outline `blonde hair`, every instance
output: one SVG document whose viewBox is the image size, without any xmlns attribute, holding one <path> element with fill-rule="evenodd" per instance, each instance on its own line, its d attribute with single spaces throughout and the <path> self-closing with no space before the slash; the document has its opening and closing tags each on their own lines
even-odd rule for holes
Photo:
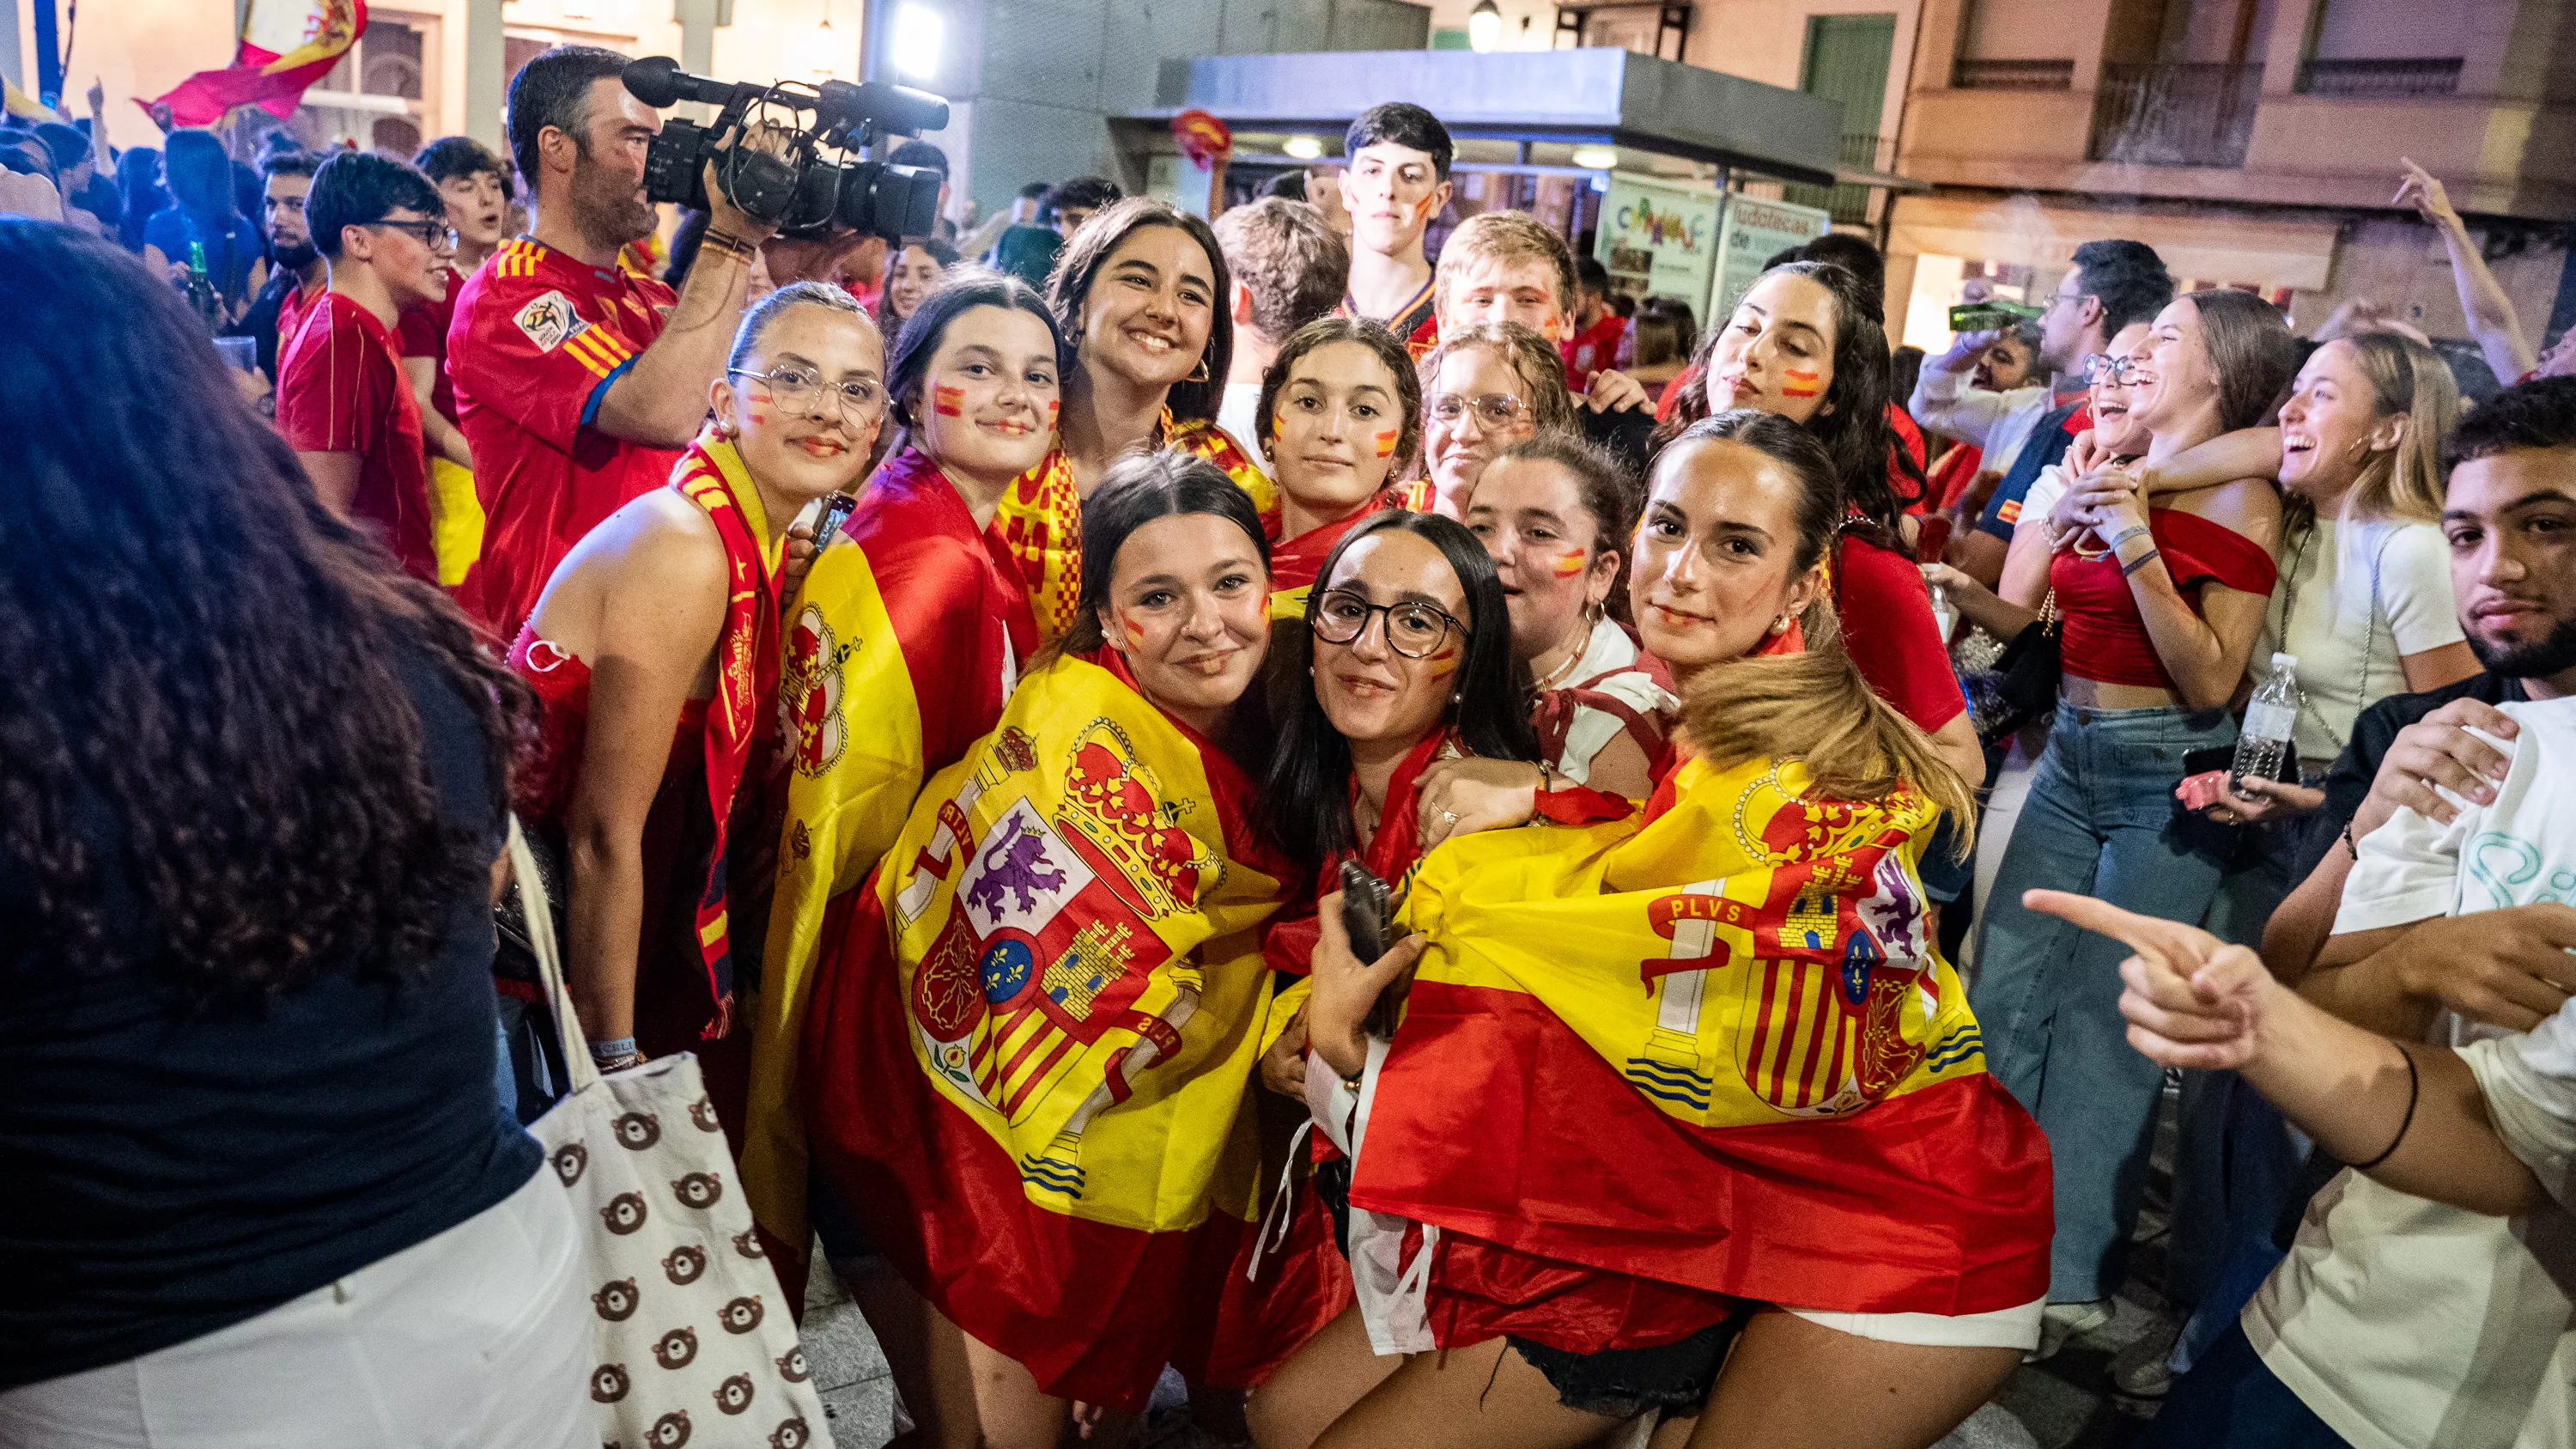
<svg viewBox="0 0 2576 1449">
<path fill-rule="evenodd" d="M 2455 378 L 2439 354 L 2422 343 L 2398 333 L 2372 330 L 2345 338 L 2372 387 L 2375 415 L 2382 419 L 2402 413 L 2408 420 L 2396 446 L 2370 452 L 2342 504 L 2345 518 L 2390 518 L 2421 522 L 2439 522 L 2447 493 L 2441 451 L 2459 417 L 2459 394 Z"/>
<path fill-rule="evenodd" d="M 1562 357 L 1555 344 L 1519 323 L 1481 323 L 1444 332 L 1439 343 L 1419 364 L 1419 375 L 1426 402 L 1437 390 L 1437 381 L 1442 365 L 1453 354 L 1480 349 L 1495 352 L 1522 382 L 1537 430 L 1577 430 L 1575 406 L 1566 384 Z"/>
<path fill-rule="evenodd" d="M 1490 259 L 1508 262 L 1537 260 L 1550 264 L 1557 278 L 1557 301 L 1561 312 L 1572 313 L 1578 284 L 1574 256 L 1565 238 L 1529 214 L 1509 209 L 1481 213 L 1462 222 L 1444 244 L 1435 275 L 1435 295 L 1439 310 L 1445 312 L 1447 293 L 1453 273 L 1469 262 Z"/>
<path fill-rule="evenodd" d="M 1836 800 L 1877 801 L 1909 788 L 1955 820 L 1954 858 L 1965 860 L 1972 849 L 1976 814 L 1971 786 L 1937 754 L 1927 734 L 1875 694 L 1843 648 L 1831 608 L 1810 610 L 1802 626 L 1807 630 L 1805 653 L 1747 657 L 1710 666 L 1691 679 L 1682 692 L 1680 726 L 1697 755 L 1719 770 L 1758 758 L 1799 762 L 1807 771 L 1813 793 Z"/>
</svg>

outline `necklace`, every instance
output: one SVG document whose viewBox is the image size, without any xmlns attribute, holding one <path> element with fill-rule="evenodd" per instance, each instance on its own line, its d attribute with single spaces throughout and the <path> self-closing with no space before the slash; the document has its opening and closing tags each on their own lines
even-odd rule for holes
<svg viewBox="0 0 2576 1449">
<path fill-rule="evenodd" d="M 1533 691 L 1543 691 L 1559 687 L 1567 681 L 1586 653 L 1593 627 L 1589 612 L 1578 616 L 1577 628 L 1583 641 L 1575 647 L 1563 663 L 1535 682 Z"/>
</svg>

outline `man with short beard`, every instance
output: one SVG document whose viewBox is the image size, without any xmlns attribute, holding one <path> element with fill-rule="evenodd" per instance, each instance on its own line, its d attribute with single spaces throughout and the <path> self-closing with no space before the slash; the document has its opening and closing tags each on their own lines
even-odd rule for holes
<svg viewBox="0 0 2576 1449">
<path fill-rule="evenodd" d="M 281 337 L 292 338 L 303 311 L 324 291 L 327 281 L 325 261 L 310 239 L 303 206 L 319 159 L 298 149 L 275 153 L 263 163 L 263 231 L 270 250 L 271 274 L 240 322 L 227 329 L 225 335 L 252 337 L 256 342 L 258 366 L 275 382 Z"/>
<path fill-rule="evenodd" d="M 657 213 L 645 195 L 644 159 L 663 119 L 621 83 L 626 57 L 598 47 L 558 46 L 530 60 L 511 81 L 507 107 L 510 150 L 535 206 L 529 233 L 504 243 L 464 286 L 451 325 L 446 362 L 486 519 L 481 557 L 456 592 L 461 603 L 505 640 L 513 638 L 566 551 L 618 506 L 666 482 L 682 448 L 696 435 L 744 308 L 752 259 L 764 255 L 776 283 L 829 274 L 856 237 L 826 242 L 772 242 L 776 227 L 755 221 L 725 197 L 713 162 L 705 169 L 711 217 L 701 248 L 679 291 L 620 266 L 620 250 L 655 231 Z"/>
</svg>

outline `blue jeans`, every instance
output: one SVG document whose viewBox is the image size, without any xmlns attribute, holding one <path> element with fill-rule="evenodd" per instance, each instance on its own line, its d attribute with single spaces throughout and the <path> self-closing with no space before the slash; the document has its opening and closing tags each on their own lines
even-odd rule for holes
<svg viewBox="0 0 2576 1449">
<path fill-rule="evenodd" d="M 2138 1212 L 2163 1071 L 2128 1045 L 2117 1005 L 2127 947 L 2021 905 L 2024 890 L 2045 888 L 2092 896 L 2141 914 L 2194 924 L 2204 919 L 2228 863 L 2228 830 L 2182 810 L 2174 796 L 2187 751 L 2230 743 L 2238 730 L 2226 712 L 2188 713 L 2178 709 L 2099 710 L 2062 704 L 2001 866 L 1979 938 L 1971 1002 L 1982 1028 L 1990 1071 L 2031 1111 L 2051 1142 L 2056 1212 L 2050 1295 L 2053 1301 L 2088 1301 L 2110 1296 L 2125 1276 L 2125 1252 Z"/>
<path fill-rule="evenodd" d="M 2350 1449 L 2349 1442 L 2324 1423 L 2262 1363 L 2240 1326 L 2232 1323 L 2200 1362 L 2178 1380 L 2153 1424 L 2139 1441 L 2139 1449 L 2322 1449 Z"/>
</svg>

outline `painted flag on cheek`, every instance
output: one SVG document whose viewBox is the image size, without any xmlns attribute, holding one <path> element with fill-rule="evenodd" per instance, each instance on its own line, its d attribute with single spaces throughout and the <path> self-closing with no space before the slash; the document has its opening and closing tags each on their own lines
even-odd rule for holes
<svg viewBox="0 0 2576 1449">
<path fill-rule="evenodd" d="M 1590 561 L 1588 552 L 1584 550 L 1573 550 L 1562 555 L 1552 566 L 1553 575 L 1560 579 L 1574 578 L 1584 572 Z"/>
<path fill-rule="evenodd" d="M 1630 1303 L 1680 1291 L 1847 1312 L 1976 1313 L 2025 1305 L 2046 1293 L 2052 1218 L 2048 1148 L 2034 1122 L 1985 1071 L 1979 1031 L 1955 974 L 1930 938 L 1916 864 L 1937 812 L 1909 792 L 1871 803 L 1811 799 L 1803 767 L 1757 759 L 1722 771 L 1693 761 L 1671 779 L 1644 824 L 1478 833 L 1433 851 L 1414 880 L 1404 922 L 1430 939 L 1376 1094 L 1350 1197 L 1354 1205 L 1443 1228 L 1428 1312 L 1435 1335 L 1469 1303 L 1476 1333 L 1522 1332 L 1550 1342 L 1571 1311 L 1481 1266 L 1514 1257 L 1640 1281 Z"/>
<path fill-rule="evenodd" d="M 1029 1368 L 1044 1392 L 1140 1410 L 1166 1362 L 1234 1383 L 1282 1358 L 1322 1321 L 1291 1324 L 1274 1351 L 1215 1362 L 1234 1346 L 1221 1308 L 1256 1211 L 1258 1152 L 1248 1098 L 1271 999 L 1259 928 L 1279 903 L 1283 871 L 1249 830 L 1256 789 L 1235 764 L 1137 693 L 1113 650 L 1090 659 L 1068 656 L 1022 682 L 996 730 L 929 784 L 834 952 L 842 966 L 817 984 L 803 1042 L 816 1159 L 897 1269 L 966 1332 Z"/>
<path fill-rule="evenodd" d="M 947 417 L 961 417 L 964 393 L 963 387 L 959 385 L 940 383 L 934 385 L 934 411 L 937 415 Z"/>
<path fill-rule="evenodd" d="M 1817 371 L 1790 369 L 1785 371 L 1782 393 L 1785 398 L 1808 398 L 1818 396 L 1822 389 L 1820 375 Z"/>
</svg>

